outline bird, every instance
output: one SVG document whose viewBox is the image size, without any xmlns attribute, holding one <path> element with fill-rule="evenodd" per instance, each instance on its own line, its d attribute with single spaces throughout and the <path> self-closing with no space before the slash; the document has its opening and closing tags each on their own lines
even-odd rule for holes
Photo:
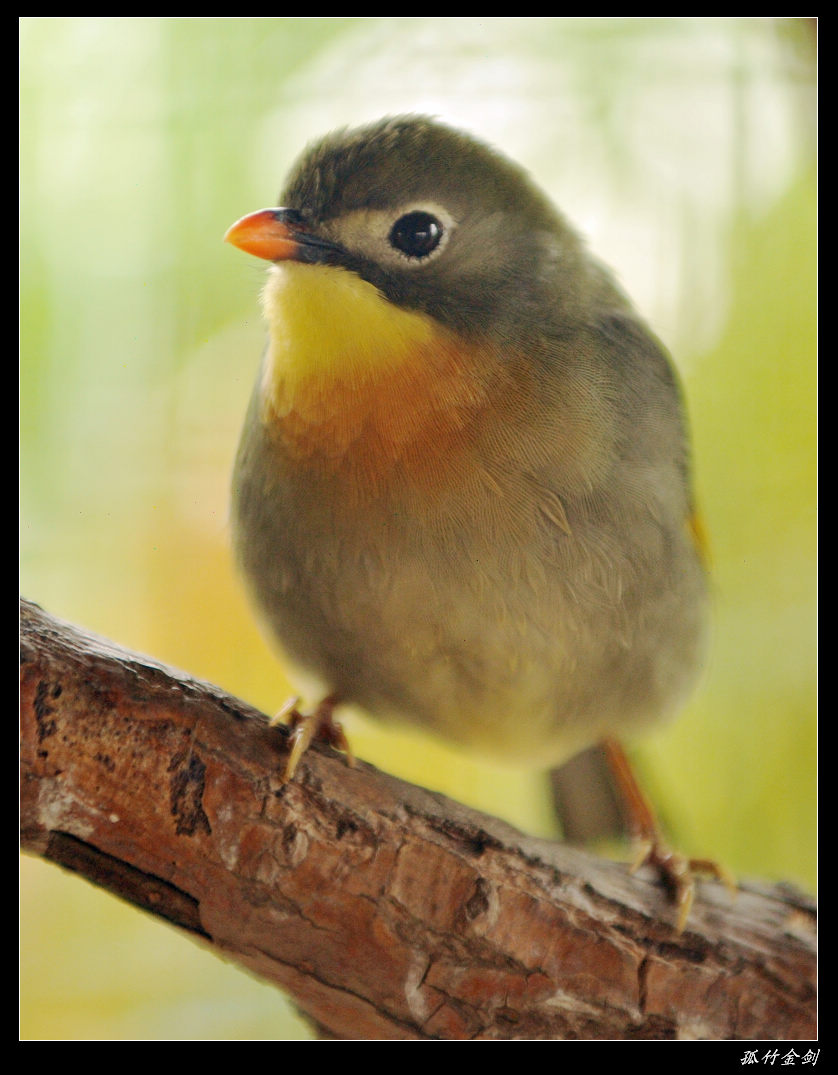
<svg viewBox="0 0 838 1075">
<path fill-rule="evenodd" d="M 413 725 L 502 763 L 546 769 L 602 742 L 621 781 L 622 740 L 675 715 L 694 689 L 706 649 L 708 592 L 705 545 L 692 489 L 690 442 L 681 387 L 670 357 L 609 272 L 524 168 L 482 140 L 430 117 L 410 113 L 334 132 L 310 144 L 293 167 L 275 207 L 246 214 L 224 236 L 237 248 L 271 262 L 260 298 L 268 335 L 238 449 L 233 475 L 232 530 L 235 554 L 252 601 L 305 697 L 320 701 L 308 716 L 292 701 L 295 744 L 284 774 L 290 780 L 314 734 L 347 745 L 332 715 L 343 705 L 359 707 L 375 718 Z M 635 823 L 647 859 L 659 866 L 684 915 L 692 899 L 691 869 L 708 865 L 672 855 L 649 817 Z"/>
</svg>

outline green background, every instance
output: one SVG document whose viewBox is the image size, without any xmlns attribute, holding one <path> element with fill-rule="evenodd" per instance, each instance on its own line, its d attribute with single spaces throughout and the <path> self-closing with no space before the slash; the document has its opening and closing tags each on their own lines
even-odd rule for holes
<svg viewBox="0 0 838 1075">
<path fill-rule="evenodd" d="M 21 592 L 52 612 L 225 687 L 270 713 L 284 700 L 288 685 L 252 622 L 230 562 L 227 522 L 229 476 L 238 430 L 264 338 L 257 299 L 264 266 L 221 243 L 226 227 L 245 212 L 274 203 L 284 172 L 308 140 L 337 126 L 394 112 L 425 111 L 475 132 L 524 162 L 608 262 L 674 354 L 685 384 L 693 428 L 697 485 L 713 558 L 714 638 L 704 682 L 680 720 L 637 744 L 635 755 L 649 791 L 680 849 L 720 860 L 741 877 L 785 879 L 814 892 L 816 843 L 815 542 L 816 345 L 815 28 L 810 19 L 25 19 L 21 20 Z M 24 1039 L 305 1038 L 309 1033 L 280 995 L 151 919 L 46 864 L 22 859 L 21 1034 Z M 500 773 L 427 741 L 358 721 L 348 728 L 357 755 L 544 835 L 551 832 L 544 781 L 531 775 Z"/>
</svg>

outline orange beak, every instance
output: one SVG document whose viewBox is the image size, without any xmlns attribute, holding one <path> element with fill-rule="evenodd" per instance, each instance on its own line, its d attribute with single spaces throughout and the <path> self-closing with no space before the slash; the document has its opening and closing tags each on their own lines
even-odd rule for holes
<svg viewBox="0 0 838 1075">
<path fill-rule="evenodd" d="M 289 210 L 269 208 L 253 212 L 241 218 L 230 227 L 224 237 L 225 241 L 248 253 L 264 259 L 273 261 L 298 259 L 301 243 L 289 223 Z"/>
</svg>

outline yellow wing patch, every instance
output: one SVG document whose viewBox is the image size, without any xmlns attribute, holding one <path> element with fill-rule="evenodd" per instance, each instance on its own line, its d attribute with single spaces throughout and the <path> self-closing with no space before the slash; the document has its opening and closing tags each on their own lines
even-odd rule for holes
<svg viewBox="0 0 838 1075">
<path fill-rule="evenodd" d="M 687 526 L 690 536 L 702 563 L 706 568 L 710 563 L 710 549 L 708 535 L 701 516 L 694 510 L 687 518 Z"/>
</svg>

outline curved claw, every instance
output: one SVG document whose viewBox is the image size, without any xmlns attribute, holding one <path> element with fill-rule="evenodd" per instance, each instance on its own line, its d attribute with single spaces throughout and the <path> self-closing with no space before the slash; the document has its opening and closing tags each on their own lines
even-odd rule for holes
<svg viewBox="0 0 838 1075">
<path fill-rule="evenodd" d="M 731 894 L 735 895 L 737 890 L 734 879 L 726 869 L 709 859 L 691 859 L 670 849 L 661 836 L 654 812 L 640 789 L 626 756 L 619 744 L 612 740 L 606 740 L 603 745 L 627 814 L 628 825 L 637 844 L 638 852 L 631 868 L 633 873 L 642 865 L 649 864 L 657 870 L 677 909 L 677 932 L 683 932 L 694 900 L 696 875 L 702 874 L 723 882 Z"/>
<path fill-rule="evenodd" d="M 280 779 L 283 785 L 292 780 L 302 756 L 315 738 L 328 743 L 346 754 L 348 764 L 354 767 L 354 757 L 341 725 L 332 717 L 339 700 L 334 696 L 329 696 L 320 702 L 312 714 L 303 714 L 298 710 L 299 698 L 294 696 L 284 704 L 270 722 L 272 726 L 287 721 L 291 729 L 290 741 L 291 749 Z"/>
</svg>

